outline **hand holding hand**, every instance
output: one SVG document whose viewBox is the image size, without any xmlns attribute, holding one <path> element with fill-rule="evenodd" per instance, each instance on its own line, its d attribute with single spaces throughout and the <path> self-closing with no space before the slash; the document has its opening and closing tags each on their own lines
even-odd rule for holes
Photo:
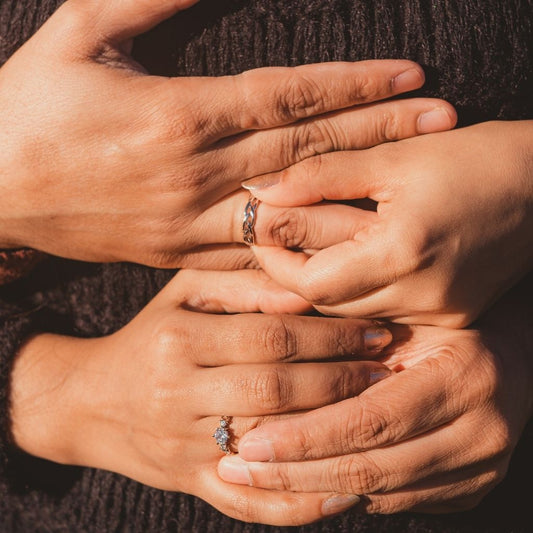
<svg viewBox="0 0 533 533">
<path fill-rule="evenodd" d="M 195 0 L 162 0 L 147 3 L 134 0 L 95 0 L 88 2 L 68 0 L 0 70 L 0 184 L 2 191 L 0 246 L 5 248 L 30 247 L 68 258 L 93 261 L 131 261 L 159 267 L 183 267 L 189 258 L 199 256 L 206 267 L 214 246 L 243 241 L 232 229 L 236 200 L 222 201 L 246 178 L 281 169 L 304 158 L 330 150 L 368 146 L 387 140 L 453 127 L 455 117 L 452 107 L 442 101 L 426 99 L 385 102 L 339 112 L 357 104 L 368 104 L 421 86 L 424 76 L 419 66 L 409 61 L 379 61 L 310 65 L 294 68 L 267 68 L 219 78 L 165 78 L 149 75 L 130 57 L 131 39 L 177 12 L 194 4 Z M 424 114 L 438 108 L 440 115 L 432 120 Z M 247 200 L 242 200 L 237 211 L 241 216 Z M 250 257 L 248 248 L 239 251 Z"/>
<path fill-rule="evenodd" d="M 216 465 L 222 454 L 212 436 L 222 415 L 232 415 L 230 448 L 237 445 L 239 436 L 268 420 L 292 416 L 286 406 L 298 411 L 320 407 L 358 394 L 371 384 L 391 374 L 383 364 L 354 358 L 376 356 L 391 339 L 391 333 L 368 321 L 287 315 L 264 315 L 256 312 L 307 311 L 306 302 L 276 287 L 263 273 L 252 271 L 226 273 L 182 271 L 129 324 L 111 336 L 98 339 L 79 339 L 43 334 L 29 341 L 18 355 L 12 377 L 12 423 L 15 442 L 28 453 L 57 462 L 95 467 L 117 472 L 154 487 L 196 494 L 227 514 L 242 520 L 289 525 L 297 520 L 312 521 L 354 505 L 355 499 L 327 491 L 301 495 L 224 484 L 216 475 Z M 217 314 L 243 312 L 235 315 Z"/>
<path fill-rule="evenodd" d="M 270 422 L 246 434 L 239 442 L 239 455 L 221 459 L 218 472 L 224 480 L 256 487 L 303 493 L 320 490 L 364 495 L 360 508 L 369 513 L 393 513 L 407 511 L 435 513 L 464 511 L 475 507 L 506 475 L 510 459 L 523 429 L 533 413 L 532 313 L 530 300 L 523 309 L 498 304 L 488 321 L 475 330 L 455 330 L 425 326 L 396 326 L 394 341 L 383 361 L 399 371 L 356 397 L 283 421 Z"/>
<path fill-rule="evenodd" d="M 308 206 L 277 211 L 276 218 L 271 218 L 269 204 L 260 204 L 256 230 L 258 244 L 269 244 L 275 235 L 279 246 L 297 247 L 300 251 L 258 245 L 254 250 L 261 265 L 268 274 L 286 288 L 302 296 L 323 313 L 343 316 L 382 317 L 398 322 L 462 327 L 468 324 L 529 271 L 533 265 L 533 181 L 531 172 L 533 152 L 533 121 L 483 123 L 472 127 L 385 144 L 368 150 L 331 153 L 306 160 L 282 172 L 257 178 L 244 185 L 263 201 L 278 206 Z M 347 201 L 366 198 L 377 201 L 377 211 L 367 210 L 322 201 Z"/>
</svg>

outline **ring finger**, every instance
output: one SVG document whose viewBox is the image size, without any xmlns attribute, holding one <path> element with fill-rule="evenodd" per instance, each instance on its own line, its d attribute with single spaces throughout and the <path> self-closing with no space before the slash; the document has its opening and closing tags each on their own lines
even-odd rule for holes
<svg viewBox="0 0 533 533">
<path fill-rule="evenodd" d="M 213 151 L 223 151 L 221 162 L 241 181 L 250 177 L 282 169 L 310 157 L 332 151 L 366 149 L 385 142 L 411 137 L 425 133 L 447 130 L 456 124 L 456 112 L 450 104 L 442 100 L 422 98 L 395 100 L 365 105 L 327 114 L 302 121 L 286 126 L 244 134 L 234 139 L 221 141 Z"/>
</svg>

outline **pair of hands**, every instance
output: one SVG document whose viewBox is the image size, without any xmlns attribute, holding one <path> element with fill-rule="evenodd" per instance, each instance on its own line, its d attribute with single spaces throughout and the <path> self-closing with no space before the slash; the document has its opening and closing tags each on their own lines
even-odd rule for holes
<svg viewBox="0 0 533 533">
<path fill-rule="evenodd" d="M 456 114 L 450 105 L 438 99 L 383 100 L 420 87 L 424 80 L 422 69 L 412 62 L 396 60 L 310 65 L 294 68 L 266 68 L 218 78 L 166 78 L 148 75 L 130 56 L 131 39 L 178 11 L 196 3 L 191 0 L 162 0 L 150 3 L 133 0 L 96 0 L 89 2 L 68 0 L 0 70 L 0 142 L 3 148 L 0 160 L 0 183 L 3 193 L 0 248 L 30 247 L 67 258 L 102 262 L 129 261 L 157 267 L 182 267 L 230 269 L 253 262 L 253 256 L 242 242 L 241 223 L 247 195 L 239 194 L 241 182 L 261 174 L 276 171 L 316 154 L 339 149 L 359 149 L 390 140 L 453 127 Z"/>
<path fill-rule="evenodd" d="M 303 524 L 340 512 L 359 502 L 368 513 L 390 513 L 407 510 L 430 512 L 455 511 L 473 507 L 505 474 L 512 451 L 532 411 L 531 324 L 516 318 L 513 308 L 497 311 L 494 319 L 497 338 L 488 343 L 484 330 L 455 330 L 425 326 L 393 326 L 394 342 L 390 331 L 371 322 L 357 319 L 258 313 L 303 312 L 306 304 L 283 290 L 258 271 L 204 272 L 182 270 L 131 323 L 112 335 L 98 339 L 78 339 L 46 334 L 31 339 L 19 353 L 12 378 L 12 416 L 15 441 L 25 451 L 57 462 L 109 469 L 158 488 L 196 494 L 226 514 L 241 520 L 273 524 Z M 223 456 L 212 438 L 221 414 L 234 414 L 230 427 L 239 456 Z"/>
<path fill-rule="evenodd" d="M 163 78 L 149 75 L 130 56 L 132 38 L 195 2 L 191 0 L 166 0 L 150 5 L 132 0 L 80 2 L 69 0 L 0 70 L 1 141 L 0 180 L 4 200 L 0 225 L 0 247 L 30 247 L 68 258 L 95 261 L 129 261 L 160 267 L 233 269 L 260 264 L 279 284 L 311 301 L 324 314 L 388 318 L 395 321 L 461 327 L 468 324 L 533 266 L 531 233 L 533 193 L 531 174 L 532 121 L 491 124 L 376 145 L 454 127 L 456 115 L 449 103 L 433 99 L 386 99 L 423 85 L 421 67 L 409 61 L 376 61 L 311 65 L 294 68 L 268 68 L 220 78 Z M 258 247 L 255 256 L 242 243 L 242 215 L 248 196 L 239 188 L 242 181 L 263 201 L 256 226 Z M 377 213 L 328 202 L 368 197 L 377 202 Z M 285 251 L 286 247 L 308 250 L 307 254 Z"/>
<path fill-rule="evenodd" d="M 240 223 L 247 194 L 238 191 L 241 182 L 262 173 L 269 188 L 254 186 L 254 194 L 277 207 L 262 204 L 256 228 L 259 244 L 307 248 L 311 259 L 273 248 L 256 247 L 260 264 L 280 282 L 327 312 L 451 324 L 465 324 L 487 303 L 484 296 L 457 301 L 449 297 L 451 280 L 468 280 L 464 244 L 450 238 L 450 231 L 473 214 L 454 202 L 453 215 L 425 211 L 420 221 L 413 218 L 432 192 L 426 184 L 438 185 L 441 196 L 460 178 L 469 196 L 481 170 L 458 173 L 457 149 L 477 139 L 480 159 L 493 152 L 488 130 L 468 129 L 360 151 L 308 157 L 334 150 L 364 149 L 386 141 L 453 127 L 456 115 L 448 104 L 430 99 L 371 103 L 419 87 L 424 80 L 418 66 L 404 61 L 320 65 L 286 69 L 263 69 L 235 77 L 168 80 L 149 76 L 129 58 L 130 39 L 191 2 L 159 2 L 156 9 L 131 2 L 68 2 L 0 72 L 5 95 L 19 94 L 4 111 L 6 157 L 2 166 L 2 184 L 12 198 L 1 228 L 3 246 L 30 246 L 63 256 L 97 261 L 130 260 L 156 266 L 232 267 L 251 262 L 249 249 L 232 245 L 241 239 Z M 410 509 L 441 510 L 448 505 L 471 506 L 500 478 L 527 414 L 508 417 L 493 426 L 493 439 L 475 457 L 464 454 L 455 464 L 438 446 L 423 447 L 433 464 L 414 476 L 399 458 L 418 435 L 439 435 L 442 424 L 458 419 L 460 432 L 474 430 L 502 408 L 496 364 L 499 360 L 473 333 L 418 327 L 400 350 L 395 344 L 388 360 L 407 368 L 350 400 L 375 380 L 390 375 L 382 364 L 350 362 L 275 366 L 290 353 L 295 361 L 352 355 L 366 356 L 357 322 L 336 319 L 205 316 L 193 311 L 294 312 L 308 309 L 304 301 L 275 289 L 276 304 L 255 272 L 212 282 L 190 280 L 176 288 L 176 299 L 159 297 L 124 330 L 104 339 L 84 340 L 42 335 L 28 343 L 19 356 L 14 378 L 14 429 L 17 442 L 24 450 L 53 460 L 110 469 L 152 485 L 197 494 L 233 517 L 269 523 L 305 523 L 354 504 L 356 499 L 341 494 L 368 493 L 367 511 L 382 512 Z M 304 441 L 306 456 L 318 460 L 294 464 L 288 448 L 264 434 L 282 465 L 252 463 L 245 469 L 224 457 L 218 472 L 229 481 L 251 481 L 255 487 L 228 486 L 214 475 L 218 450 L 205 444 L 222 412 L 237 415 L 232 424 L 237 437 L 276 415 L 326 406 L 307 416 L 334 435 L 340 430 L 346 438 L 322 460 L 316 434 Z M 490 188 L 483 213 L 495 206 L 506 221 L 492 239 L 491 227 L 470 228 L 465 241 L 490 260 L 509 235 L 518 233 L 524 243 L 530 196 L 520 197 L 516 183 L 527 183 L 507 140 L 514 138 L 521 150 L 531 129 L 494 133 L 495 146 L 506 146 L 502 166 L 516 171 L 509 189 L 520 210 L 510 201 L 506 210 Z M 434 416 L 414 423 L 409 411 L 386 402 L 400 390 L 411 395 L 410 407 L 421 409 L 416 387 L 427 386 L 438 400 L 448 389 L 447 376 L 478 371 L 482 360 L 484 379 L 473 380 L 459 410 L 437 402 Z M 346 206 L 326 205 L 289 209 L 283 197 L 302 176 L 312 186 L 307 196 L 296 196 L 300 204 L 369 196 L 379 202 L 378 214 Z M 350 244 L 324 251 L 316 250 L 352 239 L 357 234 L 362 246 L 382 240 L 384 253 L 355 277 L 344 258 L 361 249 Z M 529 267 L 514 263 L 494 276 L 487 274 L 478 287 L 490 287 L 489 300 Z M 427 294 L 399 309 L 394 307 L 422 278 Z M 371 187 L 346 173 L 347 165 L 376 178 Z M 242 457 L 255 461 L 251 433 L 242 443 Z M 399 251 L 390 248 L 395 220 L 401 221 Z M 293 435 L 280 425 L 286 439 L 306 437 L 306 417 Z M 333 262 L 334 284 L 325 278 L 326 253 Z M 35 84 L 20 82 L 29 65 L 34 66 Z M 191 334 L 212 327 L 218 321 L 217 338 Z M 450 491 L 443 479 L 453 483 L 465 465 L 469 473 Z M 532 404 L 522 386 L 515 391 L 521 405 Z M 59 400 L 67 389 L 77 401 L 68 406 Z M 226 346 L 241 341 L 244 351 L 230 354 Z M 316 337 L 319 320 L 325 334 L 311 346 L 308 339 Z M 323 480 L 333 460 L 338 467 L 331 479 Z M 244 282 L 252 300 L 238 300 Z M 331 410 L 344 425 L 329 427 Z M 391 427 L 402 416 L 409 417 L 405 428 Z M 297 283 L 289 270 L 295 265 L 303 278 Z M 428 484 L 429 477 L 452 469 L 451 473 Z M 392 456 L 384 456 L 381 445 L 391 442 Z M 508 370 L 511 375 L 524 369 L 523 360 Z M 156 327 L 164 317 L 173 323 L 165 330 Z M 200 342 L 210 361 L 192 348 Z M 380 462 L 383 484 L 373 481 Z M 377 410 L 387 404 L 388 424 Z M 46 111 L 35 95 L 46 93 Z M 486 464 L 497 465 L 497 475 L 487 473 Z M 428 381 L 428 369 L 444 369 Z M 57 96 L 58 79 L 67 92 Z M 264 371 L 250 363 L 253 353 Z M 242 394 L 242 382 L 255 393 Z M 458 445 L 453 431 L 446 442 Z M 317 390 L 301 386 L 316 381 Z M 440 109 L 440 118 L 426 114 Z M 54 354 L 64 354 L 54 366 Z M 480 396 L 490 399 L 481 408 Z M 303 163 L 275 173 L 303 159 Z M 373 436 L 375 426 L 385 430 Z"/>
</svg>

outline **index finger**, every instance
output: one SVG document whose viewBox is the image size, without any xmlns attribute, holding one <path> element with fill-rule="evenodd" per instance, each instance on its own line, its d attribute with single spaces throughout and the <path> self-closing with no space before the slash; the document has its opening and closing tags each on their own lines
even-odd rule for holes
<svg viewBox="0 0 533 533">
<path fill-rule="evenodd" d="M 462 407 L 446 400 L 451 391 L 446 391 L 441 384 L 449 381 L 442 379 L 443 370 L 435 358 L 429 358 L 420 364 L 391 376 L 367 389 L 357 397 L 345 400 L 290 419 L 271 422 L 249 432 L 240 439 L 238 447 L 240 456 L 247 461 L 273 461 L 280 462 L 309 460 L 350 454 L 396 443 L 426 432 L 455 418 Z"/>
<path fill-rule="evenodd" d="M 282 126 L 311 116 L 387 98 L 421 87 L 424 82 L 423 70 L 418 64 L 405 60 L 372 60 L 351 63 L 345 62 L 333 62 L 290 67 L 268 67 L 251 70 L 235 76 L 202 79 L 204 83 L 197 85 L 197 99 L 206 105 L 198 106 L 201 121 L 209 124 L 209 130 L 215 138 L 222 138 L 246 131 Z M 175 82 L 179 89 L 181 80 L 176 78 Z"/>
</svg>

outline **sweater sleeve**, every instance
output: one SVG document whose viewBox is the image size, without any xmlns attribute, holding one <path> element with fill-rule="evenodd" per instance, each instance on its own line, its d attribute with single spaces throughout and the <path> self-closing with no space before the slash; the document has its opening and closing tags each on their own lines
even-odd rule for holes
<svg viewBox="0 0 533 533">
<path fill-rule="evenodd" d="M 16 250 L 0 250 L 0 285 L 5 285 L 23 277 L 31 272 L 47 255 L 34 249 L 18 249 Z"/>
</svg>

